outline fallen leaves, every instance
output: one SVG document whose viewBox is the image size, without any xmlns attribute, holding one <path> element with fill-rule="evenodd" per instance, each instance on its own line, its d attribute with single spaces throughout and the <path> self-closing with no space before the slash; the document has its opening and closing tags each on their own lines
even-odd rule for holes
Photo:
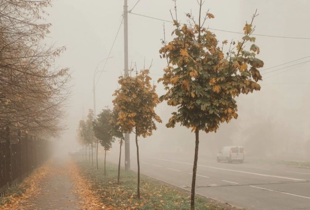
<svg viewBox="0 0 310 210">
<path fill-rule="evenodd" d="M 18 195 L 14 194 L 8 195 L 10 196 L 5 197 L 5 203 L 4 203 L 0 206 L 0 210 L 11 210 L 22 209 L 26 209 L 31 207 L 31 204 L 25 202 L 29 199 L 29 198 L 34 197 L 40 192 L 40 181 L 44 178 L 46 177 L 50 170 L 50 166 L 51 162 L 48 162 L 34 172 L 21 183 L 19 187 L 23 189 L 25 189 L 24 193 Z"/>
<path fill-rule="evenodd" d="M 81 176 L 80 171 L 74 162 L 70 161 L 69 165 L 69 169 L 70 175 L 74 183 L 74 191 L 77 196 L 81 199 L 80 204 L 82 209 L 85 210 L 103 210 L 101 209 L 110 210 L 114 209 L 112 208 L 106 208 L 102 203 L 100 199 L 100 195 L 91 189 L 92 184 Z"/>
<path fill-rule="evenodd" d="M 190 205 L 190 200 L 187 194 L 182 189 L 178 190 L 174 187 L 170 187 L 160 182 L 155 181 L 144 176 L 141 177 L 141 198 L 137 200 L 136 191 L 136 173 L 129 171 L 122 171 L 122 175 L 121 184 L 117 184 L 117 167 L 111 164 L 107 164 L 107 169 L 109 172 L 107 176 L 103 176 L 103 168 L 96 169 L 92 167 L 86 162 L 79 162 L 78 164 L 81 174 L 87 182 L 92 185 L 92 191 L 101 196 L 101 200 L 105 205 L 105 209 L 114 210 L 138 210 L 159 209 L 157 210 L 165 209 L 170 210 L 189 209 Z M 216 210 L 222 209 L 210 204 L 206 199 L 196 198 L 197 209 Z"/>
</svg>

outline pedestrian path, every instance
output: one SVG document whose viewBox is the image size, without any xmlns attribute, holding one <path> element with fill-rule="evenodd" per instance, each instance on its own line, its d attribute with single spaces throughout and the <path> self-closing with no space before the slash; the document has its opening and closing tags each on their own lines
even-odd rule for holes
<svg viewBox="0 0 310 210">
<path fill-rule="evenodd" d="M 39 186 L 39 193 L 34 197 L 29 198 L 24 205 L 24 209 L 39 210 L 70 210 L 81 209 L 79 204 L 79 200 L 77 196 L 74 192 L 74 188 L 73 181 L 70 176 L 68 162 L 67 158 L 61 157 L 55 157 L 52 161 L 47 175 L 40 181 Z"/>
</svg>

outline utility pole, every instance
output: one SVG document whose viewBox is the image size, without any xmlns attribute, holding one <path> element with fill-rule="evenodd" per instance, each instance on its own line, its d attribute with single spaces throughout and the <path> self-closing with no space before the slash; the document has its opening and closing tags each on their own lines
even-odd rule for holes
<svg viewBox="0 0 310 210">
<path fill-rule="evenodd" d="M 96 72 L 94 73 L 93 82 L 93 98 L 94 114 L 94 121 L 97 117 L 96 112 L 96 99 L 95 84 L 96 86 L 95 81 L 95 76 Z M 98 145 L 99 143 L 97 137 L 96 140 L 96 165 L 97 171 L 99 167 L 98 166 L 98 153 L 99 145 Z"/>
<path fill-rule="evenodd" d="M 125 77 L 129 76 L 128 75 L 128 5 L 127 0 L 124 0 L 124 65 Z M 130 170 L 130 137 L 128 133 L 125 133 L 125 169 L 126 171 Z"/>
</svg>

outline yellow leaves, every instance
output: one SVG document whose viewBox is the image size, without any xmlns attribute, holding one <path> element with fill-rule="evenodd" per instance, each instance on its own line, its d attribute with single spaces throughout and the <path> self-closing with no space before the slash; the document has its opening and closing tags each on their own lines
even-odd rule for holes
<svg viewBox="0 0 310 210">
<path fill-rule="evenodd" d="M 233 67 L 236 68 L 240 68 L 240 66 L 238 62 L 239 61 L 235 61 L 233 64 Z"/>
<path fill-rule="evenodd" d="M 164 69 L 165 73 L 171 73 L 171 68 L 169 67 Z"/>
<path fill-rule="evenodd" d="M 64 173 L 69 172 L 72 180 L 73 180 L 75 184 L 74 185 L 75 191 L 82 200 L 80 202 L 82 210 L 83 209 L 106 209 L 101 201 L 100 195 L 96 194 L 92 189 L 92 183 L 85 179 L 81 176 L 79 168 L 72 162 L 70 162 L 69 168 L 70 169 L 65 171 L 67 172 L 61 172 Z"/>
<path fill-rule="evenodd" d="M 261 87 L 258 83 L 254 82 L 251 82 L 251 89 L 258 90 L 262 89 L 261 88 Z"/>
<path fill-rule="evenodd" d="M 114 120 L 114 124 L 120 128 L 121 132 L 126 132 L 130 133 L 135 127 L 138 129 L 137 136 L 147 136 L 152 134 L 152 130 L 156 129 L 156 126 L 154 126 L 154 121 L 161 122 L 160 117 L 156 115 L 154 109 L 159 102 L 159 98 L 155 91 L 156 91 L 156 87 L 150 84 L 151 77 L 148 76 L 150 70 L 143 70 L 134 77 L 119 78 L 122 80 L 126 80 L 128 84 L 124 85 L 122 84 L 119 90 L 115 91 L 115 98 L 113 101 L 114 107 L 118 107 L 119 110 L 117 119 Z M 165 76 L 158 81 L 164 80 L 164 83 L 168 84 L 172 81 L 174 83 L 178 81 L 177 77 L 171 79 L 169 76 L 163 75 Z M 169 68 L 166 69 L 169 71 Z"/>
<path fill-rule="evenodd" d="M 217 81 L 216 78 L 212 78 L 209 82 L 210 85 L 212 85 L 216 84 Z"/>
<path fill-rule="evenodd" d="M 27 177 L 21 184 L 21 189 L 25 190 L 21 195 L 17 195 L 17 193 L 13 193 L 2 199 L 3 203 L 1 203 L 0 208 L 0 210 L 12 210 L 21 209 L 21 204 L 25 204 L 24 208 L 30 207 L 29 204 L 26 203 L 30 197 L 33 197 L 37 195 L 40 191 L 40 184 L 42 180 L 52 173 L 51 166 L 51 162 L 49 162 L 40 167 Z M 5 203 L 4 200 L 8 200 Z"/>
<path fill-rule="evenodd" d="M 170 51 L 174 50 L 176 48 L 171 44 L 167 45 L 166 48 Z"/>
<path fill-rule="evenodd" d="M 217 93 L 220 93 L 221 89 L 222 88 L 218 85 L 214 85 L 216 86 L 213 86 L 213 91 Z"/>
<path fill-rule="evenodd" d="M 209 13 L 207 13 L 206 16 L 210 19 L 216 18 L 215 17 L 213 14 Z"/>
<path fill-rule="evenodd" d="M 177 100 L 179 110 L 173 113 L 174 120 L 168 124 L 171 127 L 178 123 L 189 128 L 196 126 L 200 129 L 206 127 L 206 132 L 216 131 L 221 122 L 228 122 L 232 119 L 237 117 L 237 102 L 233 99 L 245 91 L 251 91 L 251 88 L 259 88 L 254 84 L 246 85 L 244 80 L 252 80 L 259 79 L 259 75 L 252 68 L 258 68 L 259 62 L 254 60 L 256 55 L 253 51 L 259 50 L 253 45 L 252 51 L 248 49 L 253 43 L 249 45 L 244 44 L 256 40 L 252 37 L 253 27 L 251 24 L 246 24 L 244 30 L 246 34 L 241 36 L 239 42 L 223 40 L 222 45 L 214 34 L 205 28 L 201 28 L 196 23 L 193 28 L 194 36 L 190 36 L 187 32 L 189 26 L 180 27 L 176 29 L 179 33 L 176 32 L 172 42 L 176 49 L 168 55 L 168 66 L 172 68 L 167 76 L 170 82 L 167 83 L 163 82 L 165 89 L 170 91 L 164 95 L 160 100 L 167 100 L 170 105 L 174 105 Z M 226 44 L 231 44 L 231 48 L 227 52 L 224 48 Z M 214 18 L 213 14 L 208 13 L 206 19 Z M 174 78 L 174 75 L 178 75 L 178 79 Z M 198 41 L 198 32 L 201 35 Z M 193 18 L 189 13 L 188 17 Z"/>
<path fill-rule="evenodd" d="M 178 102 L 174 100 L 170 100 L 166 103 L 169 105 L 175 106 L 178 105 Z"/>
<path fill-rule="evenodd" d="M 189 57 L 189 55 L 187 51 L 187 49 L 181 49 L 180 52 L 181 56 L 185 57 Z"/>
<path fill-rule="evenodd" d="M 180 77 L 176 76 L 170 79 L 170 83 L 175 84 L 179 81 L 179 78 Z"/>
<path fill-rule="evenodd" d="M 245 70 L 247 70 L 248 67 L 246 63 L 243 63 L 239 68 L 239 69 L 241 72 Z"/>
<path fill-rule="evenodd" d="M 156 121 L 161 123 L 162 122 L 161 118 L 157 115 L 156 114 L 155 119 Z"/>
<path fill-rule="evenodd" d="M 212 46 L 209 50 L 211 54 L 214 54 L 216 52 L 215 47 L 216 46 Z"/>
<path fill-rule="evenodd" d="M 189 81 L 188 80 L 185 80 L 182 82 L 182 86 L 185 91 L 190 91 Z"/>
<path fill-rule="evenodd" d="M 5 105 L 7 105 L 12 101 L 10 99 L 6 99 L 5 101 Z"/>
<path fill-rule="evenodd" d="M 190 77 L 192 77 L 197 78 L 198 76 L 198 72 L 195 70 L 194 70 L 190 72 Z"/>
<path fill-rule="evenodd" d="M 219 60 L 222 60 L 224 58 L 224 54 L 221 52 L 219 52 L 218 57 Z"/>
<path fill-rule="evenodd" d="M 243 29 L 245 34 L 250 34 L 252 31 L 252 25 L 250 24 L 246 24 L 244 28 Z"/>
</svg>

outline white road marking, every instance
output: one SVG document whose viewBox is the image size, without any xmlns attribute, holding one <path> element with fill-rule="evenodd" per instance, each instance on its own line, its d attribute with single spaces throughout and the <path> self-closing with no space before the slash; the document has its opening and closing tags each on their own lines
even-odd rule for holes
<svg viewBox="0 0 310 210">
<path fill-rule="evenodd" d="M 224 182 L 226 182 L 232 184 L 240 184 L 238 183 L 226 180 L 221 180 Z"/>
<path fill-rule="evenodd" d="M 235 172 L 240 173 L 252 175 L 266 177 L 281 179 L 291 180 L 294 181 L 298 181 L 302 182 L 307 180 L 294 178 L 288 177 L 279 176 L 273 175 L 264 174 L 256 173 L 252 172 L 244 171 L 229 169 L 215 167 L 200 165 L 197 166 L 202 167 L 214 169 L 225 171 Z M 178 161 L 168 160 L 157 158 L 152 158 L 150 159 L 155 159 L 165 161 L 177 163 L 189 165 L 193 165 L 190 163 L 182 162 Z"/>
<path fill-rule="evenodd" d="M 206 178 L 210 178 L 210 177 L 202 175 L 196 174 L 196 176 Z M 192 175 L 194 174 L 190 173 L 188 174 Z"/>
<path fill-rule="evenodd" d="M 179 170 L 171 168 L 167 168 L 167 169 L 178 172 L 182 172 Z"/>
<path fill-rule="evenodd" d="M 209 168 L 220 170 L 227 171 L 235 172 L 240 173 L 246 174 L 259 176 L 266 177 L 282 179 L 290 180 L 295 181 L 305 181 L 307 180 L 294 178 L 288 177 L 279 176 L 273 175 L 264 174 L 256 173 L 252 172 L 244 171 L 229 169 L 219 168 L 207 166 L 199 165 L 198 166 Z"/>
<path fill-rule="evenodd" d="M 256 186 L 250 185 L 250 187 L 262 190 L 264 190 L 272 192 L 277 192 L 283 194 L 292 196 L 301 198 L 308 199 L 310 200 L 310 197 L 299 195 L 285 192 L 274 190 L 260 187 Z"/>
<path fill-rule="evenodd" d="M 162 166 L 154 164 L 152 164 L 153 166 L 158 167 L 162 167 Z"/>
<path fill-rule="evenodd" d="M 250 185 L 250 187 L 262 190 L 271 191 L 269 192 L 274 192 L 274 190 L 260 187 L 256 186 Z"/>
<path fill-rule="evenodd" d="M 299 174 L 310 175 L 310 173 L 296 172 L 290 171 L 286 171 L 286 172 Z"/>
<path fill-rule="evenodd" d="M 290 193 L 282 192 L 281 193 L 283 194 L 297 197 L 302 198 L 309 199 L 310 201 L 310 197 L 303 196 Z"/>
</svg>

